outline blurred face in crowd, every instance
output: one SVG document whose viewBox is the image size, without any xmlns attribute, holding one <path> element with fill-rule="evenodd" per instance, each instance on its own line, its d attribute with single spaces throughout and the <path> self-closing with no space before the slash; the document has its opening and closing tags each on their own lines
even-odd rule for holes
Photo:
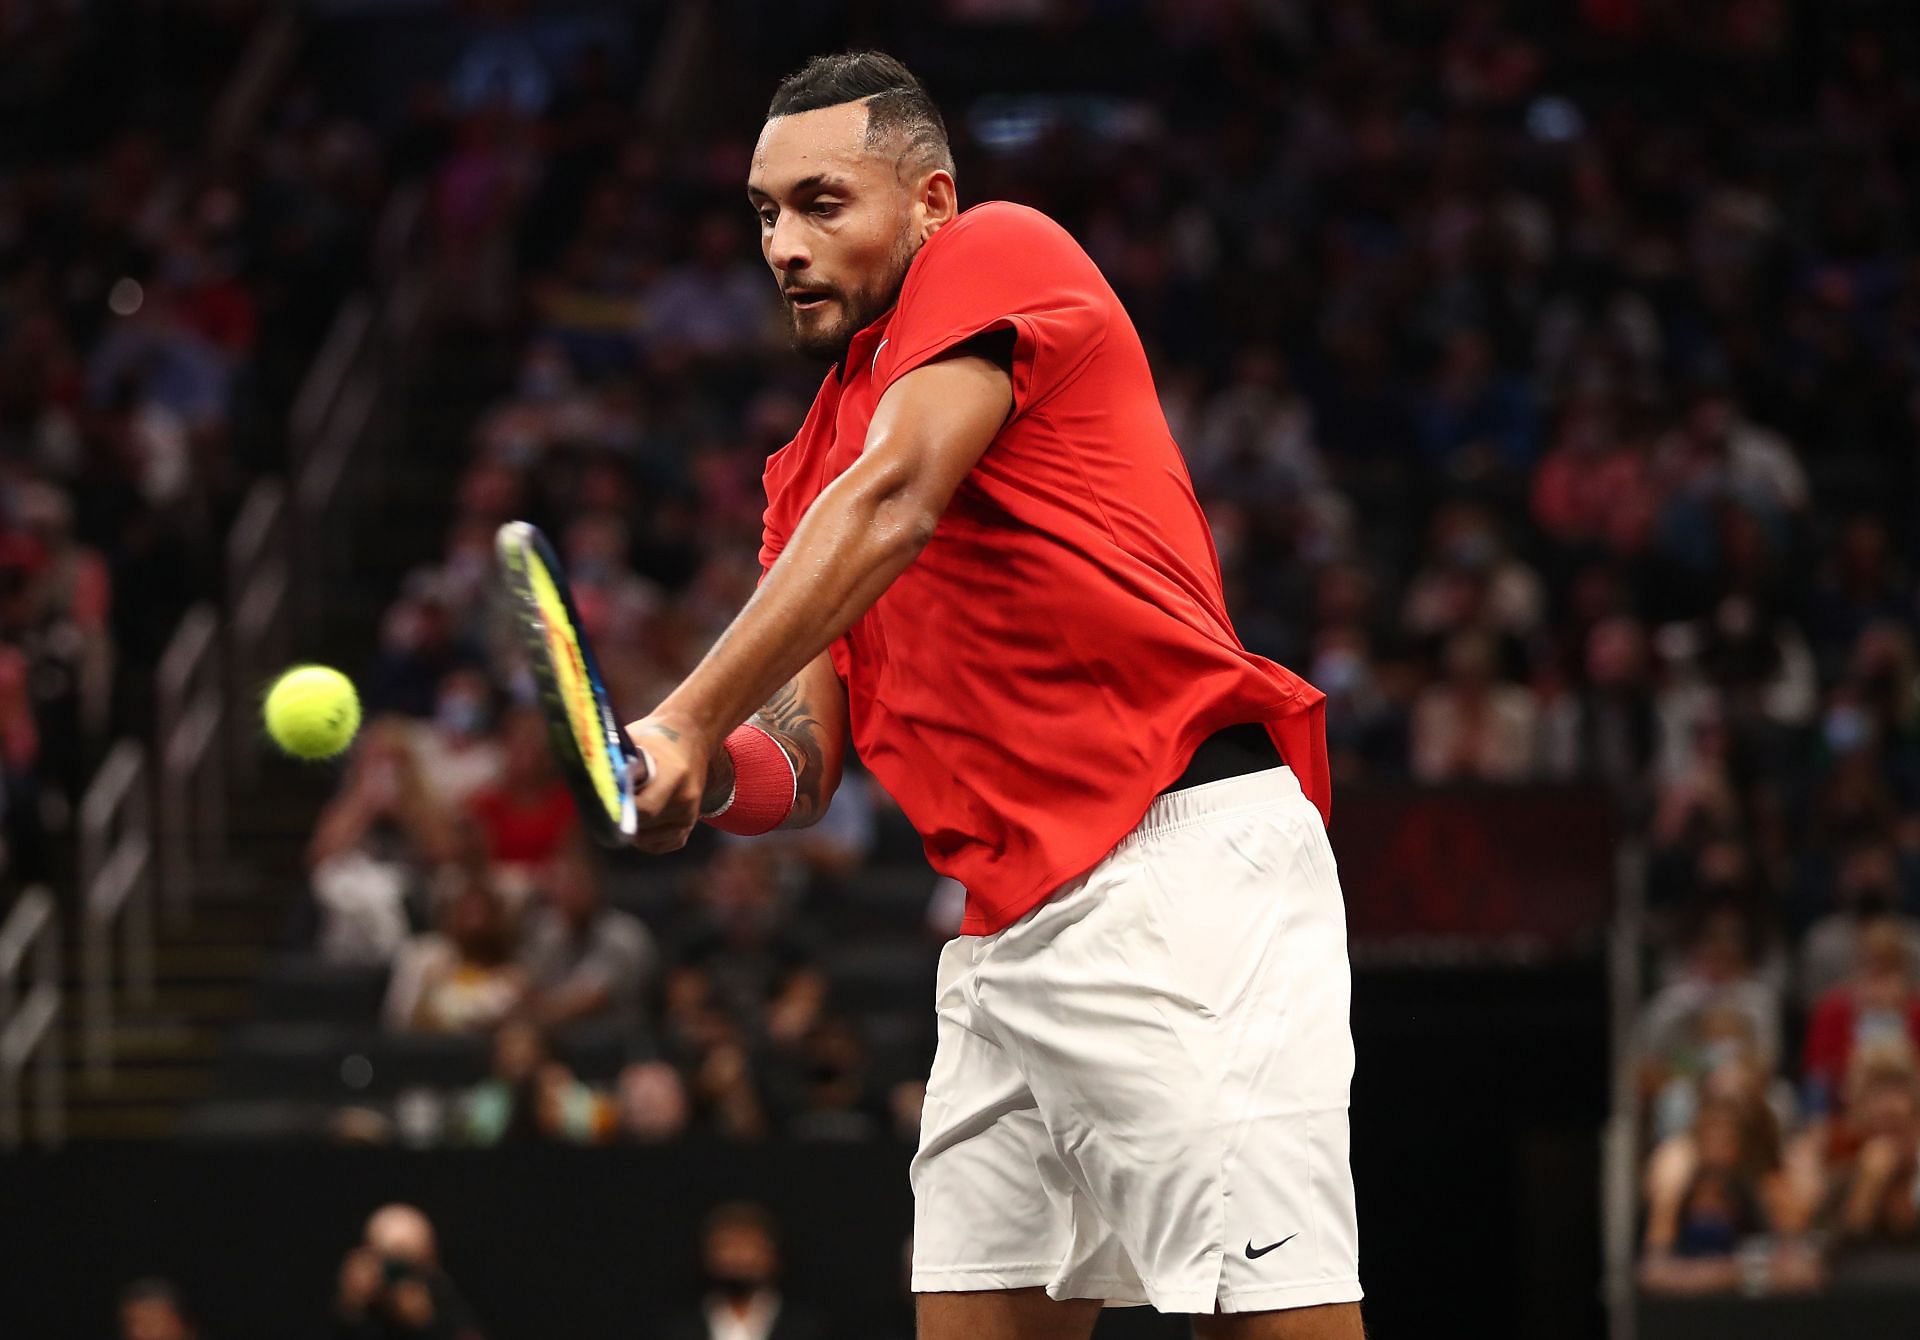
<svg viewBox="0 0 1920 1340">
<path fill-rule="evenodd" d="M 544 785 L 551 775 L 552 763 L 545 720 L 537 710 L 519 709 L 509 716 L 504 727 L 504 772 L 509 785 L 517 787 L 532 787 Z"/>
<path fill-rule="evenodd" d="M 734 845 L 721 848 L 709 865 L 703 889 L 706 903 L 718 921 L 730 931 L 737 933 L 757 931 L 770 921 L 775 898 L 774 869 L 766 855 L 747 847 Z"/>
<path fill-rule="evenodd" d="M 548 1058 L 547 1046 L 541 1032 L 531 1024 L 523 1021 L 512 1021 L 502 1026 L 495 1038 L 493 1072 L 495 1077 L 511 1084 L 522 1084 L 530 1081 Z"/>
<path fill-rule="evenodd" d="M 370 1217 L 365 1230 L 365 1245 L 383 1258 L 406 1262 L 417 1267 L 431 1266 L 437 1258 L 437 1245 L 432 1224 L 421 1211 L 409 1205 L 395 1203 L 382 1207 Z"/>
<path fill-rule="evenodd" d="M 891 137 L 873 145 L 867 141 L 868 110 L 864 100 L 772 118 L 765 125 L 753 155 L 748 184 L 749 199 L 759 218 L 762 251 L 779 284 L 794 347 L 808 358 L 842 359 L 853 336 L 893 306 L 913 257 L 928 238 L 958 211 L 951 174 L 917 165 Z"/>
<path fill-rule="evenodd" d="M 757 1225 L 744 1222 L 723 1222 L 712 1227 L 706 1235 L 703 1254 L 706 1271 L 710 1280 L 723 1291 L 745 1294 L 772 1283 L 778 1268 L 777 1250 L 771 1237 Z"/>
<path fill-rule="evenodd" d="M 1719 912 L 1709 918 L 1696 945 L 1695 961 L 1701 971 L 1711 980 L 1724 981 L 1742 977 L 1747 973 L 1748 957 L 1745 929 L 1738 915 L 1730 912 Z"/>
<path fill-rule="evenodd" d="M 1590 635 L 1587 650 L 1587 674 L 1595 686 L 1604 689 L 1628 688 L 1637 685 L 1643 676 L 1646 660 L 1646 641 L 1639 624 L 1631 618 L 1617 616 L 1605 620 L 1595 626 Z"/>
<path fill-rule="evenodd" d="M 192 1340 L 195 1332 L 173 1301 L 162 1297 L 147 1297 L 128 1300 L 121 1308 L 121 1334 L 124 1340 Z"/>
<path fill-rule="evenodd" d="M 1860 1006 L 1866 1009 L 1900 1013 L 1910 992 L 1910 970 L 1906 937 L 1901 925 L 1891 917 L 1867 923 L 1861 930 L 1859 943 L 1860 977 L 1856 987 L 1856 997 Z"/>
<path fill-rule="evenodd" d="M 484 737 L 490 724 L 490 687 L 485 676 L 478 670 L 463 668 L 450 673 L 442 679 L 436 700 L 435 720 L 449 741 L 466 744 Z"/>
<path fill-rule="evenodd" d="M 1896 857 L 1892 848 L 1881 843 L 1855 847 L 1845 856 L 1838 882 L 1838 896 L 1841 904 L 1866 917 L 1893 911 L 1898 898 L 1899 872 Z"/>
<path fill-rule="evenodd" d="M 591 923 L 600 906 L 600 896 L 593 866 L 583 851 L 574 845 L 565 845 L 549 862 L 544 872 L 542 891 L 549 906 L 570 925 L 578 929 Z"/>
<path fill-rule="evenodd" d="M 507 956 L 509 946 L 505 914 L 500 901 L 484 883 L 474 881 L 466 884 L 455 897 L 448 909 L 446 919 L 446 934 L 466 960 L 483 963 L 498 963 Z"/>
<path fill-rule="evenodd" d="M 666 1062 L 643 1062 L 628 1067 L 621 1073 L 619 1081 L 619 1102 L 622 1128 L 632 1138 L 649 1143 L 673 1139 L 685 1128 L 689 1115 L 686 1092 L 676 1070 Z"/>
</svg>

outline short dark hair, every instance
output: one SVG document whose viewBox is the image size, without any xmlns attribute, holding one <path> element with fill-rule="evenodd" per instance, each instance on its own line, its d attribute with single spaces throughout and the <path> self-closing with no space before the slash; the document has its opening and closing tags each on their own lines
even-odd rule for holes
<svg viewBox="0 0 1920 1340">
<path fill-rule="evenodd" d="M 759 1232 L 778 1248 L 781 1236 L 777 1221 L 769 1210 L 754 1201 L 736 1200 L 722 1203 L 712 1208 L 705 1217 L 702 1226 L 702 1237 L 709 1237 L 719 1232 L 741 1230 Z"/>
<path fill-rule="evenodd" d="M 767 119 L 865 100 L 868 110 L 866 143 L 871 149 L 897 136 L 906 139 L 900 161 L 953 172 L 951 150 L 942 116 L 924 86 L 900 61 L 880 51 L 866 50 L 818 56 L 780 83 L 768 108 Z"/>
</svg>

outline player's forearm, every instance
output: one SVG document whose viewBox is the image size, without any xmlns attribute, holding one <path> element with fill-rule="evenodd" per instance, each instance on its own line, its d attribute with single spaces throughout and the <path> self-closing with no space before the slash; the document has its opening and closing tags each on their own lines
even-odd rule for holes
<svg viewBox="0 0 1920 1340">
<path fill-rule="evenodd" d="M 932 535 L 938 514 L 920 503 L 899 471 L 863 471 L 857 466 L 819 496 L 757 592 L 692 673 L 656 711 L 657 718 L 686 720 L 716 742 L 764 704 L 849 627 L 915 559 Z M 707 794 L 713 795 L 715 779 L 710 773 Z"/>
</svg>

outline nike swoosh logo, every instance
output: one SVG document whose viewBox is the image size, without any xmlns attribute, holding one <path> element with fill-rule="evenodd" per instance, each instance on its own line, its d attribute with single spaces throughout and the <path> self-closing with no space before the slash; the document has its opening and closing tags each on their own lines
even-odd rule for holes
<svg viewBox="0 0 1920 1340">
<path fill-rule="evenodd" d="M 1247 1259 L 1256 1259 L 1284 1245 L 1297 1235 L 1297 1233 L 1267 1246 L 1255 1249 L 1249 1238 L 1245 1251 Z"/>
<path fill-rule="evenodd" d="M 891 337 L 885 337 L 876 346 L 870 370 L 877 369 L 877 361 L 881 351 L 889 341 Z"/>
</svg>

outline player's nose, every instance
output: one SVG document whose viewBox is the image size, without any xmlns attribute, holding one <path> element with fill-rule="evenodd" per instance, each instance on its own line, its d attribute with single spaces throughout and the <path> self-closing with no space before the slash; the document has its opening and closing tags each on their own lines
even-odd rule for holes
<svg viewBox="0 0 1920 1340">
<path fill-rule="evenodd" d="M 806 268 L 810 263 L 810 255 L 805 245 L 804 233 L 799 220 L 788 212 L 782 211 L 769 235 L 767 255 L 770 265 L 783 276 L 789 271 Z"/>
</svg>

